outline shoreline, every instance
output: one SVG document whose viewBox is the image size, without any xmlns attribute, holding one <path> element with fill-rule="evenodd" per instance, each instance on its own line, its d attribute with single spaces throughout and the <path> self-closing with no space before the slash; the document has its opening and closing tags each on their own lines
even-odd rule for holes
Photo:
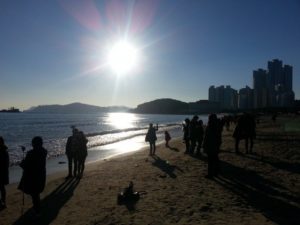
<svg viewBox="0 0 300 225">
<path fill-rule="evenodd" d="M 171 148 L 167 148 L 162 144 L 157 145 L 157 157 L 148 157 L 148 147 L 135 152 L 92 163 L 87 166 L 82 179 L 65 181 L 65 174 L 60 172 L 53 175 L 47 176 L 47 185 L 41 196 L 42 202 L 42 216 L 35 224 L 55 224 L 59 225 L 76 224 L 98 225 L 102 224 L 163 225 L 175 224 L 180 225 L 191 224 L 260 224 L 264 225 L 279 224 L 297 224 L 300 211 L 300 152 L 298 148 L 300 139 L 300 133 L 288 134 L 282 132 L 281 127 L 282 120 L 278 117 L 278 123 L 273 124 L 269 118 L 263 118 L 258 126 L 256 139 L 254 145 L 255 154 L 245 154 L 243 140 L 240 145 L 242 154 L 236 155 L 234 151 L 234 142 L 232 138 L 233 126 L 229 131 L 223 130 L 223 141 L 220 154 L 221 166 L 221 175 L 213 180 L 205 179 L 207 168 L 206 155 L 197 158 L 184 154 L 184 145 L 181 138 L 173 138 L 170 143 Z M 21 216 L 21 192 L 9 185 L 7 201 L 8 208 L 0 212 L 0 225 L 17 224 L 33 224 L 30 216 L 31 200 L 26 196 L 23 216 Z M 117 205 L 117 194 L 133 180 L 135 190 L 141 192 L 141 199 L 133 204 Z"/>
</svg>

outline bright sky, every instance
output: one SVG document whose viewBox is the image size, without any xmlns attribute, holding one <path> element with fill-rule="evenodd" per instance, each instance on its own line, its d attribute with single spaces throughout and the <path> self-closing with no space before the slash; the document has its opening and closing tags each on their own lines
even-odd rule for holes
<svg viewBox="0 0 300 225">
<path fill-rule="evenodd" d="M 23 109 L 42 104 L 63 104 L 78 102 L 103 106 L 116 105 L 124 105 L 134 107 L 138 104 L 155 99 L 168 97 L 184 101 L 194 101 L 208 98 L 208 86 L 213 85 L 230 85 L 237 90 L 247 85 L 252 86 L 252 70 L 259 68 L 267 68 L 267 61 L 277 58 L 294 67 L 293 82 L 296 99 L 300 97 L 300 0 L 271 0 L 267 1 L 257 0 L 137 0 L 133 1 L 119 0 L 96 1 L 88 0 L 53 0 L 49 1 L 31 0 L 22 1 L 12 0 L 0 0 L 0 109 L 14 106 Z M 139 50 L 137 66 L 125 75 L 119 76 L 107 65 L 108 49 L 117 42 L 125 39 Z"/>
</svg>

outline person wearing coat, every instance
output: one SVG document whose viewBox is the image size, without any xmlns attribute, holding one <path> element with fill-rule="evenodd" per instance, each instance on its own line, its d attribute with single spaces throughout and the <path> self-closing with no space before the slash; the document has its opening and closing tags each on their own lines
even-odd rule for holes
<svg viewBox="0 0 300 225">
<path fill-rule="evenodd" d="M 6 208 L 6 193 L 5 184 L 6 186 L 9 182 L 9 155 L 7 151 L 7 147 L 4 142 L 4 140 L 1 136 L 0 139 L 0 187 L 1 195 L 0 206 Z"/>
<path fill-rule="evenodd" d="M 79 131 L 76 137 L 78 140 L 78 148 L 76 153 L 75 154 L 75 159 L 77 162 L 77 170 L 78 168 L 77 174 L 79 178 L 82 177 L 85 167 L 85 161 L 88 154 L 87 149 L 87 145 L 88 141 L 85 135 L 82 131 Z"/>
<path fill-rule="evenodd" d="M 219 150 L 222 141 L 221 136 L 221 132 L 222 132 L 219 120 L 217 118 L 216 114 L 211 114 L 209 117 L 208 124 L 205 131 L 205 135 L 203 143 L 203 147 L 205 152 L 207 153 L 208 159 L 208 173 L 206 177 L 207 178 L 213 178 L 213 177 L 218 175 L 219 169 L 219 156 L 218 158 Z"/>
<path fill-rule="evenodd" d="M 150 122 L 148 131 L 145 138 L 146 143 L 147 142 L 149 142 L 150 146 L 150 151 L 149 155 L 155 155 L 156 147 L 155 143 L 157 139 L 156 134 L 157 129 L 158 131 L 158 125 L 156 125 L 156 128 L 154 128 L 152 122 L 151 124 Z"/>
<path fill-rule="evenodd" d="M 27 152 L 25 159 L 21 162 L 20 166 L 22 167 L 23 171 L 22 177 L 20 182 L 18 188 L 19 189 L 32 197 L 33 208 L 37 215 L 40 214 L 40 193 L 42 193 L 45 187 L 46 179 L 46 164 L 47 150 L 43 148 L 43 142 L 42 138 L 37 136 L 32 139 L 32 145 L 33 149 Z"/>
</svg>

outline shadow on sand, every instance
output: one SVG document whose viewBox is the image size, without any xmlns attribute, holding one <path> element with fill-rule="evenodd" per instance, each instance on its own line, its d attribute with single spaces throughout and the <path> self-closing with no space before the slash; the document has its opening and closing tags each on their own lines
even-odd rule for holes
<svg viewBox="0 0 300 225">
<path fill-rule="evenodd" d="M 155 155 L 151 157 L 155 160 L 152 164 L 153 166 L 157 167 L 165 173 L 170 177 L 174 179 L 178 177 L 177 176 L 174 172 L 176 170 L 180 171 L 180 172 L 184 173 L 184 171 L 177 166 L 171 165 L 167 162 L 169 161 L 164 160 L 159 157 Z"/>
<path fill-rule="evenodd" d="M 278 224 L 287 224 L 294 225 L 299 224 L 299 220 L 300 210 L 299 206 L 300 204 L 300 198 L 291 195 L 287 189 L 282 186 L 268 180 L 257 174 L 256 172 L 243 169 L 230 164 L 225 162 L 221 162 L 222 174 L 223 175 L 215 179 L 216 182 L 244 199 L 252 206 L 263 213 L 267 218 Z"/>
<path fill-rule="evenodd" d="M 60 210 L 70 199 L 73 195 L 73 193 L 80 181 L 79 179 L 70 179 L 65 181 L 60 185 L 51 193 L 43 199 L 41 201 L 42 211 L 42 215 L 38 218 L 34 218 L 32 209 L 30 209 L 17 220 L 14 224 L 15 225 L 35 224 L 36 225 L 47 225 L 51 223 L 57 216 Z"/>
<path fill-rule="evenodd" d="M 179 149 L 175 147 L 167 146 L 169 147 L 165 147 L 173 151 L 179 152 Z"/>
</svg>

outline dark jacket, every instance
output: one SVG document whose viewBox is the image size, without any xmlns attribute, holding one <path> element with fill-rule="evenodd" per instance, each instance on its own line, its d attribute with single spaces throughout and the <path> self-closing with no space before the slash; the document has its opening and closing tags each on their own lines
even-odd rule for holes
<svg viewBox="0 0 300 225">
<path fill-rule="evenodd" d="M 221 129 L 220 125 L 217 120 L 216 122 L 210 124 L 206 127 L 204 140 L 203 143 L 203 147 L 205 152 L 209 155 L 217 154 L 219 153 L 219 149 L 222 141 L 221 134 Z"/>
<path fill-rule="evenodd" d="M 29 151 L 26 156 L 24 160 L 22 161 L 20 165 L 23 169 L 23 173 L 18 189 L 22 190 L 24 193 L 29 194 L 37 194 L 41 193 L 44 189 L 46 180 L 46 162 L 47 150 L 43 148 L 38 148 L 40 149 L 34 149 Z"/>
<path fill-rule="evenodd" d="M 66 151 L 65 152 L 67 156 L 72 156 L 72 152 L 73 154 L 72 149 L 72 142 L 73 136 L 69 136 L 67 140 L 66 147 Z"/>
<path fill-rule="evenodd" d="M 9 182 L 9 156 L 7 151 L 7 147 L 4 145 L 2 146 L 0 146 L 0 185 L 7 185 Z"/>
<path fill-rule="evenodd" d="M 148 142 L 152 143 L 156 141 L 157 139 L 156 135 L 156 131 L 157 129 L 153 127 L 150 127 L 148 130 L 148 131 L 146 135 L 145 141 Z"/>
<path fill-rule="evenodd" d="M 254 138 L 256 135 L 256 126 L 254 118 L 250 115 L 246 114 L 247 115 L 242 115 L 238 120 L 238 122 L 233 134 L 233 137 L 240 140 L 242 139 L 249 138 L 249 137 Z"/>
</svg>

